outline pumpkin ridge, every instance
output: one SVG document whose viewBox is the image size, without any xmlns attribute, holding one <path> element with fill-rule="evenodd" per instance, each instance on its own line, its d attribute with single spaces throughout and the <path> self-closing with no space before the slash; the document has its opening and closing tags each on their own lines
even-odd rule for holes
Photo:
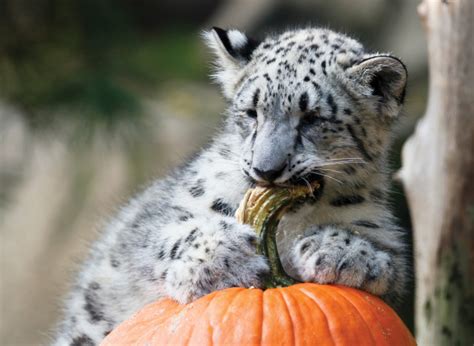
<svg viewBox="0 0 474 346">
<path fill-rule="evenodd" d="M 303 320 L 310 325 L 312 330 L 317 329 L 316 333 L 313 334 L 321 338 L 321 345 L 328 346 L 328 343 L 333 345 L 333 341 L 329 338 L 330 334 L 329 328 L 322 318 L 325 318 L 324 312 L 318 307 L 320 306 L 315 306 L 314 301 L 304 293 L 297 289 L 288 289 L 288 291 L 295 301 L 297 301 L 298 308 L 301 313 L 304 317 Z"/>
<path fill-rule="evenodd" d="M 265 308 L 265 291 L 261 290 L 261 296 L 262 300 L 261 309 L 261 319 L 260 317 L 261 325 L 259 329 L 260 331 L 260 338 L 259 345 L 262 345 L 263 337 L 263 329 L 265 318 L 265 312 L 264 314 Z"/>
<path fill-rule="evenodd" d="M 291 321 L 292 327 L 293 343 L 294 345 L 298 345 L 296 341 L 297 341 L 296 328 L 294 327 L 298 324 L 296 323 L 295 323 L 293 314 L 290 309 L 289 307 L 289 303 L 286 294 L 288 294 L 287 289 L 288 288 L 283 288 L 285 289 L 278 290 L 279 293 L 282 297 L 285 303 L 285 307 L 287 311 Z"/>
<path fill-rule="evenodd" d="M 285 308 L 286 313 L 289 318 L 291 329 L 292 340 L 293 339 L 292 345 L 296 345 L 296 339 L 295 332 L 294 321 L 287 305 L 287 301 L 286 301 L 281 289 L 275 288 L 277 289 L 273 289 L 273 293 L 274 292 L 278 293 L 281 298 L 283 302 L 283 305 Z"/>
<path fill-rule="evenodd" d="M 368 324 L 360 310 L 353 304 L 351 300 L 344 295 L 337 291 L 342 289 L 336 285 L 334 285 L 333 288 L 337 288 L 337 290 L 327 290 L 327 294 L 328 293 L 333 296 L 336 295 L 340 297 L 345 301 L 351 306 L 352 306 L 359 316 L 359 318 L 367 328 L 368 331 L 372 341 L 372 345 L 376 345 L 378 346 L 375 340 L 375 337 L 372 331 L 372 329 Z"/>
<path fill-rule="evenodd" d="M 376 337 L 373 332 L 372 328 L 369 323 L 366 319 L 367 315 L 367 312 L 358 310 L 360 309 L 353 303 L 353 299 L 357 299 L 364 302 L 364 297 L 355 290 L 351 290 L 348 298 L 348 292 L 339 286 L 335 285 L 334 287 L 337 294 L 341 295 L 353 305 L 355 306 L 358 311 L 360 311 L 360 316 L 363 318 L 369 329 L 374 339 L 374 344 L 379 345 Z M 379 318 L 377 318 L 377 314 L 372 307 L 375 307 L 371 304 L 366 310 L 372 315 L 373 319 L 379 328 L 381 334 L 384 335 L 384 326 L 380 322 Z M 384 337 L 384 341 L 386 341 L 385 339 Z"/>
<path fill-rule="evenodd" d="M 327 330 L 329 331 L 330 339 L 331 343 L 335 346 L 336 344 L 334 340 L 333 332 L 330 326 L 330 324 L 325 312 L 324 312 L 321 305 L 314 295 L 313 292 L 309 291 L 305 286 L 305 284 L 299 284 L 301 285 L 296 285 L 299 291 L 313 301 L 322 314 L 326 323 Z M 312 285 L 311 288 L 313 288 L 317 285 Z"/>
<path fill-rule="evenodd" d="M 354 344 L 353 337 L 355 335 L 350 335 L 348 331 L 356 332 L 355 337 L 361 338 L 359 334 L 364 326 L 367 327 L 361 319 L 357 319 L 357 314 L 355 314 L 353 310 L 346 311 L 351 308 L 351 305 L 347 305 L 347 302 L 332 294 L 331 293 L 331 289 L 336 285 L 318 285 L 314 288 L 315 292 L 314 296 L 317 300 L 323 303 L 323 306 L 327 306 L 325 310 L 328 312 L 328 320 L 331 321 L 334 328 L 339 328 L 340 330 L 336 329 L 335 335 L 339 337 L 339 341 L 335 344 L 350 345 Z M 346 323 L 340 319 L 339 311 L 345 311 L 344 315 L 345 317 Z M 346 318 L 350 314 L 351 318 Z M 359 323 L 354 323 L 354 321 L 359 321 Z M 354 328 L 356 324 L 358 328 Z M 351 288 L 345 287 L 350 290 Z M 319 292 L 319 294 L 315 293 Z M 367 334 L 366 330 L 365 334 Z"/>
</svg>

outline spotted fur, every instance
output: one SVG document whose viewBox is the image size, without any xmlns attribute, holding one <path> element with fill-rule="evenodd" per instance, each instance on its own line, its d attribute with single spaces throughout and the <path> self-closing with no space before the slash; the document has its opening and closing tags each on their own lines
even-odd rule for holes
<svg viewBox="0 0 474 346">
<path fill-rule="evenodd" d="M 287 271 L 304 281 L 343 284 L 364 289 L 385 298 L 400 297 L 407 277 L 403 233 L 396 225 L 386 203 L 387 181 L 386 159 L 393 121 L 398 117 L 403 100 L 407 75 L 405 67 L 398 59 L 388 55 L 367 53 L 359 42 L 330 30 L 310 28 L 285 32 L 259 42 L 238 31 L 215 28 L 205 34 L 206 41 L 216 55 L 215 79 L 221 86 L 229 105 L 223 126 L 209 147 L 164 179 L 156 182 L 127 204 L 109 224 L 84 265 L 66 302 L 65 314 L 55 340 L 56 345 L 86 345 L 99 343 L 110 330 L 146 304 L 164 296 L 186 303 L 212 291 L 230 286 L 259 287 L 268 270 L 266 260 L 255 253 L 256 237 L 250 226 L 238 224 L 233 215 L 246 190 L 253 185 L 297 185 L 319 180 L 322 186 L 312 201 L 293 208 L 282 220 L 279 231 L 279 248 Z"/>
</svg>

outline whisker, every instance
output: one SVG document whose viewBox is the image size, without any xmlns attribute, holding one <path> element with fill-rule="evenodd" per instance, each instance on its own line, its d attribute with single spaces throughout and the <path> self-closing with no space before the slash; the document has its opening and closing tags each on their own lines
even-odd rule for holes
<svg viewBox="0 0 474 346">
<path fill-rule="evenodd" d="M 301 178 L 306 184 L 308 188 L 311 192 L 311 193 L 315 192 L 313 190 L 313 188 L 310 183 L 306 178 L 302 177 Z"/>
<path fill-rule="evenodd" d="M 321 176 L 323 176 L 327 178 L 331 179 L 339 183 L 339 184 L 343 184 L 344 183 L 340 180 L 326 174 L 321 174 Z"/>
<path fill-rule="evenodd" d="M 343 172 L 337 170 L 324 168 L 321 168 L 321 170 L 326 171 L 337 173 L 342 174 Z"/>
<path fill-rule="evenodd" d="M 330 161 L 345 160 L 362 160 L 363 162 L 363 158 L 359 157 L 347 157 L 345 158 L 338 158 L 330 159 L 326 159 L 326 161 Z"/>
<path fill-rule="evenodd" d="M 315 164 L 313 165 L 322 167 L 327 166 L 334 165 L 351 164 L 367 164 L 366 162 L 354 161 L 346 161 L 328 162 L 317 162 L 317 161 L 313 163 Z"/>
</svg>

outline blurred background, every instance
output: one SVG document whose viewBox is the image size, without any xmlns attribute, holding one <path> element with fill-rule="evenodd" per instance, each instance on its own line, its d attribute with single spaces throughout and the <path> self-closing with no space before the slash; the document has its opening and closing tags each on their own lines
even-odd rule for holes
<svg viewBox="0 0 474 346">
<path fill-rule="evenodd" d="M 395 171 L 400 166 L 400 146 L 412 130 L 417 118 L 423 114 L 427 87 L 426 49 L 423 31 L 416 13 L 416 1 L 410 0 L 291 0 L 172 0 L 1 0 L 0 5 L 0 321 L 0 345 L 34 345 L 47 343 L 49 331 L 59 317 L 61 300 L 68 288 L 71 278 L 101 226 L 117 207 L 152 179 L 161 176 L 207 142 L 218 123 L 225 106 L 217 88 L 209 81 L 210 57 L 200 38 L 201 30 L 214 26 L 239 28 L 254 36 L 306 25 L 324 26 L 350 34 L 375 51 L 392 52 L 403 59 L 408 67 L 410 78 L 404 118 L 399 124 L 391 163 Z M 410 230 L 410 222 L 403 193 L 395 183 L 391 199 L 402 225 Z M 413 331 L 413 286 L 398 311 Z"/>
</svg>

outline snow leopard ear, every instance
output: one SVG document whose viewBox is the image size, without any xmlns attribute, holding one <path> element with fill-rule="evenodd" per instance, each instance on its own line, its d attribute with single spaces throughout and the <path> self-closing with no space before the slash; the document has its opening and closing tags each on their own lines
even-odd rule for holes
<svg viewBox="0 0 474 346">
<path fill-rule="evenodd" d="M 248 37 L 243 33 L 237 30 L 226 30 L 215 27 L 211 31 L 204 32 L 203 36 L 207 44 L 212 50 L 216 56 L 215 64 L 216 68 L 213 76 L 216 80 L 222 86 L 224 94 L 228 99 L 232 98 L 236 82 L 238 81 L 240 73 L 244 67 L 249 61 L 253 52 L 260 42 Z"/>
<path fill-rule="evenodd" d="M 390 116 L 397 116 L 404 101 L 407 79 L 407 70 L 404 64 L 397 58 L 387 55 L 374 55 L 366 58 L 347 69 L 351 79 L 356 83 L 364 96 L 374 97 L 378 98 L 378 108 Z"/>
</svg>

